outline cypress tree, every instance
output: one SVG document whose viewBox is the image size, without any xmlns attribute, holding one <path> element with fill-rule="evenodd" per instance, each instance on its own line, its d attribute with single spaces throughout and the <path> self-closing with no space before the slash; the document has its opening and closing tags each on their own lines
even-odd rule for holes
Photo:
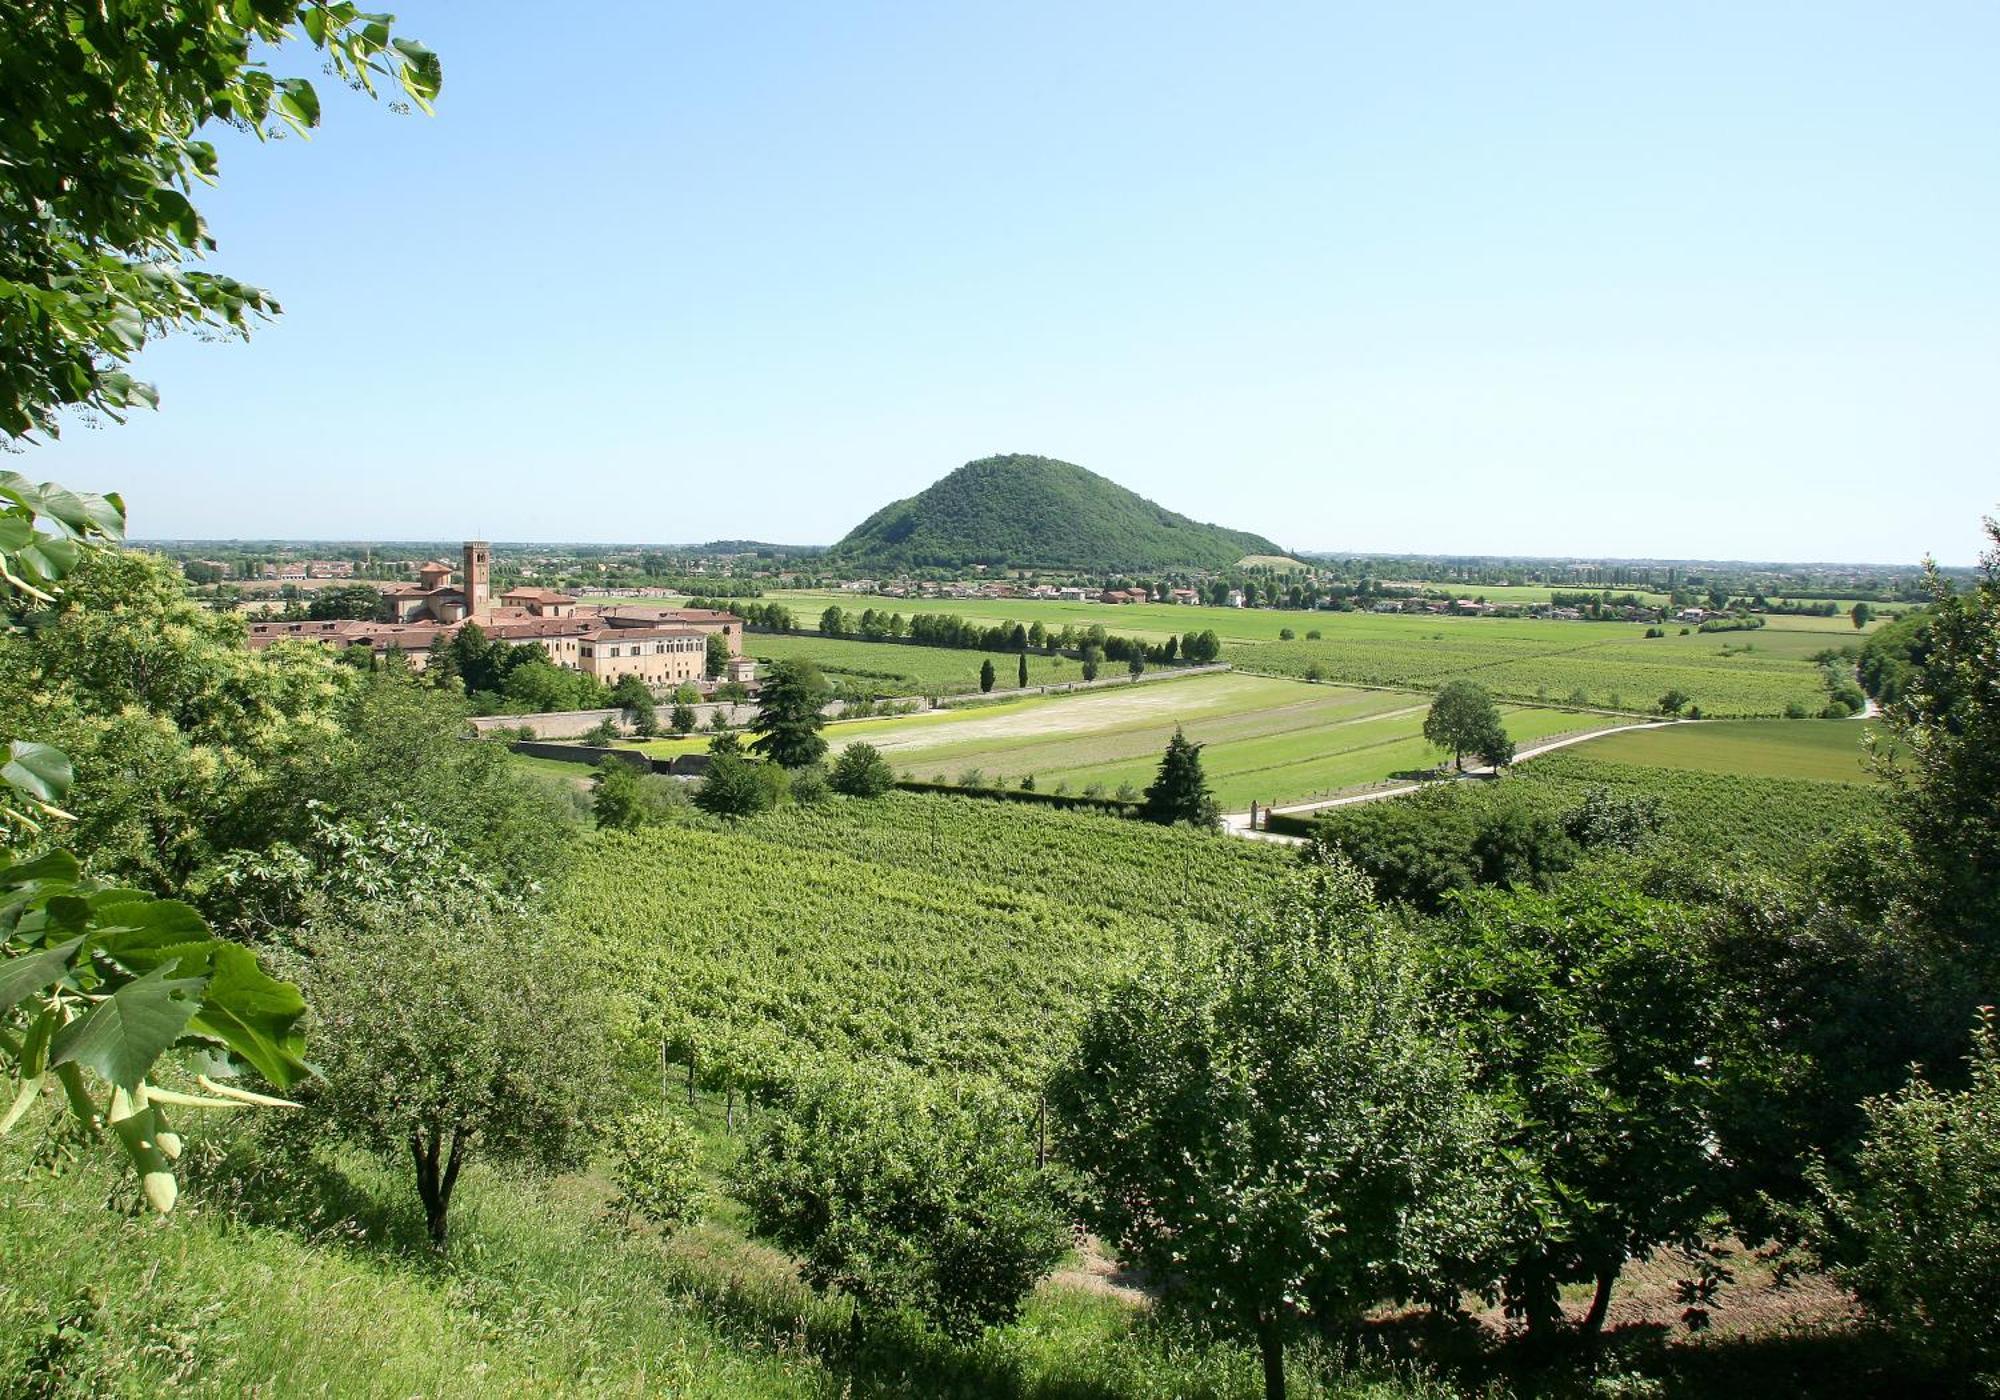
<svg viewBox="0 0 2000 1400">
<path fill-rule="evenodd" d="M 1024 689 L 1029 685 L 1027 655 L 1023 653 L 1018 657 L 1017 678 L 1017 684 L 1019 688 Z"/>
<path fill-rule="evenodd" d="M 1156 779 L 1145 793 L 1143 815 L 1149 820 L 1163 824 L 1186 821 L 1202 827 L 1214 827 L 1219 821 L 1219 808 L 1207 784 L 1199 756 L 1201 746 L 1187 740 L 1178 725 L 1165 750 Z"/>
</svg>

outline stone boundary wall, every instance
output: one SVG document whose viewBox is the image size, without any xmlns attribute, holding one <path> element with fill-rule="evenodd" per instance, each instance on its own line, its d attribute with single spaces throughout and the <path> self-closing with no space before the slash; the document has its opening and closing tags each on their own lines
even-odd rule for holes
<svg viewBox="0 0 2000 1400">
<path fill-rule="evenodd" d="M 517 740 L 507 745 L 512 752 L 593 767 L 607 757 L 613 757 L 642 771 L 678 777 L 696 777 L 705 773 L 711 761 L 706 753 L 682 755 L 672 759 L 654 758 L 635 750 Z"/>
</svg>

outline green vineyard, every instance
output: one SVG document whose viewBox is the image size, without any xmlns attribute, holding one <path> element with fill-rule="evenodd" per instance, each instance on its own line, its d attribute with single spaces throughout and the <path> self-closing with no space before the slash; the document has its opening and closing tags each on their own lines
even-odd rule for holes
<svg viewBox="0 0 2000 1400">
<path fill-rule="evenodd" d="M 610 981 L 625 988 L 619 1027 L 637 1053 L 692 1064 L 704 1086 L 754 1089 L 783 1079 L 802 1058 L 886 1059 L 930 1072 L 988 1077 L 1024 1091 L 1039 1083 L 1090 996 L 1183 920 L 1225 918 L 1273 880 L 1290 857 L 1275 847 L 1073 813 L 1039 811 L 957 799 L 899 795 L 875 803 L 842 802 L 834 813 L 788 809 L 722 830 L 694 820 L 633 835 L 603 834 L 589 844 L 558 900 L 567 933 L 599 951 Z"/>
</svg>

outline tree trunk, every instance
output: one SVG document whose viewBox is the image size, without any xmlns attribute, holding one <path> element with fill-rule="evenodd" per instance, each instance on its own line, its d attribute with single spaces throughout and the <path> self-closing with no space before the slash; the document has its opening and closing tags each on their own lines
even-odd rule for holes
<svg viewBox="0 0 2000 1400">
<path fill-rule="evenodd" d="M 465 1156 L 464 1130 L 462 1126 L 453 1129 L 449 1146 L 449 1157 L 441 1163 L 440 1158 L 444 1148 L 442 1132 L 411 1133 L 409 1144 L 416 1172 L 419 1195 L 424 1208 L 427 1234 L 433 1246 L 441 1251 L 447 1243 L 449 1203 Z"/>
<path fill-rule="evenodd" d="M 1600 1334 L 1608 1312 L 1613 1286 L 1620 1270 L 1617 1264 L 1607 1264 L 1599 1268 L 1596 1278 L 1596 1289 L 1591 1306 L 1579 1326 L 1580 1333 L 1588 1338 L 1595 1338 Z"/>
<path fill-rule="evenodd" d="M 1257 1326 L 1258 1343 L 1262 1361 L 1265 1400 L 1285 1400 L 1286 1390 L 1285 1386 L 1282 1336 L 1276 1319 L 1270 1315 L 1260 1316 Z"/>
</svg>

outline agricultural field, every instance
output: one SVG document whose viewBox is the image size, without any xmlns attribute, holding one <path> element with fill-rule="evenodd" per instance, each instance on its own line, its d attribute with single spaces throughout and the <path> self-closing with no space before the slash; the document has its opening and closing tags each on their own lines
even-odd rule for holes
<svg viewBox="0 0 2000 1400">
<path fill-rule="evenodd" d="M 1649 712 L 1668 689 L 1681 689 L 1707 716 L 1776 717 L 1795 704 L 1817 714 L 1828 698 L 1815 655 L 1857 645 L 1866 634 L 1842 618 L 1779 617 L 1762 629 L 1702 633 L 1667 624 L 1665 637 L 1645 638 L 1646 624 L 1329 612 L 1314 613 L 1160 605 L 1109 605 L 1015 600 L 858 600 L 854 594 L 772 594 L 810 623 L 829 602 L 859 612 L 861 603 L 900 610 L 956 613 L 969 619 L 1105 627 L 1107 631 L 1157 641 L 1173 634 L 1213 629 L 1224 643 L 1222 659 L 1259 674 L 1427 690 L 1457 677 L 1473 679 L 1505 699 Z"/>
<path fill-rule="evenodd" d="M 1864 738 L 1877 726 L 1853 719 L 1788 721 L 1780 720 L 1716 721 L 1631 731 L 1607 736 L 1589 745 L 1589 757 L 1600 762 L 1736 776 L 1803 779 L 1852 784 L 1872 784 L 1878 780 L 1865 762 Z"/>
<path fill-rule="evenodd" d="M 634 835 L 603 833 L 584 849 L 556 898 L 569 934 L 596 947 L 616 970 L 612 983 L 629 989 L 620 1027 L 631 1042 L 694 1060 L 705 1084 L 753 1086 L 781 1076 L 801 1057 L 885 1059 L 932 1072 L 984 1076 L 1026 1091 L 1038 1082 L 1093 991 L 1171 934 L 1172 919 L 1226 918 L 1281 875 L 1290 854 L 1265 844 L 1106 818 L 959 798 L 894 793 L 874 803 L 846 800 L 816 812 L 780 811 L 725 826 L 696 816 Z"/>
<path fill-rule="evenodd" d="M 1017 655 L 894 643 L 753 632 L 745 633 L 745 651 L 761 662 L 803 658 L 813 661 L 829 679 L 861 692 L 884 696 L 920 696 L 977 693 L 982 662 L 990 660 L 996 669 L 996 687 L 1010 689 L 1017 685 Z M 1063 656 L 1029 655 L 1029 683 L 1038 686 L 1081 681 L 1080 663 Z"/>
<path fill-rule="evenodd" d="M 865 741 L 880 749 L 899 773 L 957 783 L 976 769 L 984 781 L 1015 785 L 1032 775 L 1039 791 L 1142 790 L 1154 777 L 1161 752 L 1177 724 L 1203 748 L 1203 766 L 1224 809 L 1246 811 L 1250 803 L 1301 801 L 1429 769 L 1441 758 L 1420 736 L 1429 696 L 1224 673 L 1209 674 L 1058 696 L 1026 698 L 902 717 L 835 723 L 825 733 L 834 754 L 850 742 Z M 1507 708 L 1508 730 L 1518 743 L 1615 725 L 1613 716 L 1535 707 Z M 642 747 L 660 757 L 700 750 L 704 739 L 650 742 Z"/>
</svg>

